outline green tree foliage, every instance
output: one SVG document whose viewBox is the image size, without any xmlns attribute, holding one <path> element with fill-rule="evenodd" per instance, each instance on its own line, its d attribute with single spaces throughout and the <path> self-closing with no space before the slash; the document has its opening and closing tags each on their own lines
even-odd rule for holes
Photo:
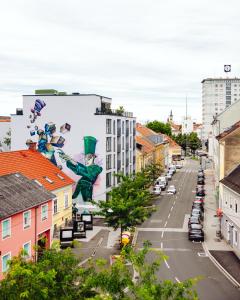
<svg viewBox="0 0 240 300">
<path fill-rule="evenodd" d="M 172 135 L 171 127 L 169 123 L 165 123 L 155 120 L 151 122 L 149 122 L 145 125 L 152 130 L 158 133 L 162 133 L 167 135 L 170 136 Z"/>
<path fill-rule="evenodd" d="M 159 176 L 163 173 L 164 169 L 162 165 L 159 163 L 155 163 L 157 164 L 151 164 L 147 166 L 146 167 L 143 171 L 143 176 L 148 180 L 150 184 L 153 184 Z"/>
<path fill-rule="evenodd" d="M 130 247 L 126 247 L 122 250 L 120 258 L 110 266 L 102 259 L 94 261 L 90 260 L 84 267 L 79 265 L 79 260 L 74 255 L 70 249 L 60 251 L 57 249 L 45 250 L 40 261 L 34 263 L 26 260 L 20 255 L 12 260 L 8 271 L 5 278 L 0 283 L 0 295 L 1 299 L 6 300 L 34 299 L 69 300 L 91 299 L 98 300 L 160 300 L 178 300 L 182 299 L 191 300 L 198 299 L 194 287 L 198 279 L 190 279 L 179 283 L 175 283 L 169 280 L 159 281 L 156 274 L 160 267 L 161 263 L 166 257 L 160 252 L 151 250 L 149 243 L 145 243 L 142 249 L 137 252 Z M 134 280 L 130 269 L 126 262 L 130 263 L 139 276 L 138 280 Z M 148 257 L 149 251 L 153 251 L 154 259 Z"/>
<path fill-rule="evenodd" d="M 190 148 L 193 153 L 195 153 L 195 150 L 201 147 L 201 142 L 196 133 L 193 132 L 189 134 L 181 134 L 181 133 L 176 136 L 173 136 L 173 139 L 185 150 L 186 150 L 186 146 Z"/>
<path fill-rule="evenodd" d="M 145 208 L 150 202 L 151 198 L 149 190 L 146 188 L 149 182 L 149 180 L 141 173 L 131 177 L 130 176 L 118 175 L 121 179 L 119 186 L 113 188 L 109 194 L 111 198 L 107 201 L 92 202 L 100 208 L 100 210 L 97 214 L 105 217 L 105 220 L 107 224 L 115 229 L 121 228 L 121 235 L 122 231 L 142 223 L 145 219 L 146 220 L 150 213 L 149 208 Z"/>
<path fill-rule="evenodd" d="M 6 134 L 6 135 L 3 140 L 3 143 L 7 145 L 9 147 L 11 144 L 11 130 L 9 129 L 7 133 Z"/>
</svg>

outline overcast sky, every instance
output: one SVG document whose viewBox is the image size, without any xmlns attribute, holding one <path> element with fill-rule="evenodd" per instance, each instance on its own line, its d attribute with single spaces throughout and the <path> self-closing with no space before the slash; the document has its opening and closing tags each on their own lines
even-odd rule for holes
<svg viewBox="0 0 240 300">
<path fill-rule="evenodd" d="M 0 115 L 8 115 L 15 112 L 15 108 L 22 106 L 22 94 L 32 94 L 35 89 L 54 88 L 60 91 L 87 93 L 96 93 L 113 98 L 113 107 L 123 105 L 126 110 L 133 111 L 138 120 L 143 121 L 155 119 L 166 120 L 171 108 L 176 121 L 180 121 L 185 112 L 185 97 L 188 96 L 188 110 L 193 119 L 201 120 L 201 79 L 208 77 L 224 76 L 223 64 L 232 64 L 232 76 L 239 76 L 240 66 L 240 41 L 239 37 L 240 21 L 239 15 L 240 5 L 239 0 L 203 0 L 199 1 L 187 0 L 174 0 L 170 1 L 152 0 L 15 0 L 1 1 L 0 16 Z"/>
</svg>

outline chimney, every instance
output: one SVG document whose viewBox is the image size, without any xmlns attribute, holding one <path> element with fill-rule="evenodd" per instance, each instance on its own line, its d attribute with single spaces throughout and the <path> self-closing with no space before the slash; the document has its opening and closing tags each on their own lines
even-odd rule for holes
<svg viewBox="0 0 240 300">
<path fill-rule="evenodd" d="M 31 150 L 36 151 L 37 149 L 37 143 L 32 141 L 33 140 L 27 140 L 26 145 L 27 145 L 29 150 Z"/>
</svg>

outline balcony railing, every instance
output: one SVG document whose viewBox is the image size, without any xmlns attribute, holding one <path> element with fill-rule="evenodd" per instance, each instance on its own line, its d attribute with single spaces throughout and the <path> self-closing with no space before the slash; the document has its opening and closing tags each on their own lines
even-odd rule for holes
<svg viewBox="0 0 240 300">
<path fill-rule="evenodd" d="M 121 128 L 117 128 L 117 135 L 118 137 L 121 136 Z"/>
<path fill-rule="evenodd" d="M 117 151 L 118 153 L 121 152 L 121 144 L 117 144 Z"/>
<path fill-rule="evenodd" d="M 121 160 L 117 160 L 117 170 L 119 171 L 121 168 Z"/>
<path fill-rule="evenodd" d="M 126 128 L 126 136 L 129 136 L 129 128 Z"/>
<path fill-rule="evenodd" d="M 126 143 L 126 151 L 130 150 L 129 149 L 129 143 Z"/>
<path fill-rule="evenodd" d="M 96 107 L 96 111 L 95 115 L 110 115 L 121 116 L 131 118 L 133 118 L 133 113 L 131 112 L 125 112 L 127 111 L 122 112 L 117 110 L 117 109 L 97 108 Z"/>
</svg>

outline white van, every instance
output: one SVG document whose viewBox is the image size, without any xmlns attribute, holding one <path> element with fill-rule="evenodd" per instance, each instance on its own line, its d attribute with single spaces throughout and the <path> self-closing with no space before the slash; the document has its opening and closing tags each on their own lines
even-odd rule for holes
<svg viewBox="0 0 240 300">
<path fill-rule="evenodd" d="M 157 186 L 153 187 L 153 194 L 158 195 L 159 195 L 161 194 L 161 190 L 160 186 L 156 185 Z"/>
</svg>

